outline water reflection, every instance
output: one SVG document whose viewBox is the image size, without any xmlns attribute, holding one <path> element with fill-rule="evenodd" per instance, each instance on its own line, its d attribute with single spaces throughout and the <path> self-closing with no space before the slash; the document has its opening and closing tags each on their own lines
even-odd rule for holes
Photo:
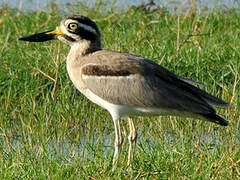
<svg viewBox="0 0 240 180">
<path fill-rule="evenodd" d="M 94 159 L 96 155 L 100 156 L 103 158 L 113 154 L 114 147 L 114 132 L 103 132 L 101 135 L 97 134 L 92 134 L 89 136 L 88 134 L 82 135 L 78 142 L 72 142 L 69 140 L 60 140 L 52 139 L 48 140 L 44 139 L 34 143 L 30 140 L 25 140 L 21 137 L 11 137 L 9 143 L 2 138 L 0 140 L 2 149 L 4 153 L 5 158 L 8 159 L 9 155 L 20 154 L 25 154 L 21 152 L 25 152 L 30 153 L 37 157 L 44 155 L 53 160 L 59 158 L 64 161 L 67 160 L 83 160 Z M 193 149 L 197 146 L 201 147 L 207 150 L 216 151 L 217 147 L 224 147 L 229 148 L 229 143 L 225 144 L 226 142 L 221 140 L 222 136 L 218 130 L 215 130 L 210 132 L 202 133 L 199 135 L 196 134 L 192 136 L 184 134 L 178 133 L 176 134 L 173 129 L 169 129 L 165 131 L 165 135 L 161 138 L 157 135 L 152 133 L 138 131 L 137 151 L 143 151 L 150 154 L 152 153 L 152 151 L 157 149 L 160 151 L 171 152 L 180 154 L 185 151 L 186 148 L 190 148 Z M 126 151 L 128 146 L 127 137 L 125 137 L 125 143 L 124 141 L 123 151 Z M 232 145 L 239 144 L 239 138 L 236 138 Z M 195 154 L 199 154 L 198 150 Z"/>
</svg>

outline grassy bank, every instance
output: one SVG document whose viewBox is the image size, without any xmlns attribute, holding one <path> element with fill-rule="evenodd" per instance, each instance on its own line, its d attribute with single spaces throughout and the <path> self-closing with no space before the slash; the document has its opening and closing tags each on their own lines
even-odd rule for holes
<svg viewBox="0 0 240 180">
<path fill-rule="evenodd" d="M 126 165 L 127 159 L 127 141 L 124 145 L 123 154 L 120 160 L 120 166 L 115 173 L 111 173 L 111 164 L 113 149 L 114 133 L 110 115 L 104 110 L 89 101 L 75 89 L 67 74 L 65 66 L 65 60 L 69 47 L 56 41 L 41 43 L 29 43 L 17 41 L 19 37 L 55 28 L 62 18 L 56 9 L 52 9 L 48 12 L 26 12 L 16 16 L 15 11 L 5 7 L 0 9 L 0 141 L 0 179 L 103 179 L 107 177 L 119 179 L 152 179 L 240 179 L 240 148 L 239 144 L 240 126 L 240 101 L 239 97 L 240 47 L 239 14 L 233 10 L 225 12 L 197 13 L 190 12 L 178 16 L 159 9 L 155 11 L 150 12 L 140 8 L 132 9 L 122 13 L 101 13 L 91 10 L 81 11 L 81 15 L 87 15 L 96 21 L 102 31 L 104 48 L 120 51 L 127 51 L 154 60 L 179 75 L 205 83 L 207 91 L 231 103 L 231 108 L 224 110 L 218 108 L 218 113 L 230 121 L 230 125 L 226 127 L 220 127 L 214 124 L 197 120 L 174 117 L 140 117 L 135 120 L 139 137 L 133 170 L 128 171 Z M 124 132 L 128 132 L 127 122 L 123 120 L 121 124 Z"/>
</svg>

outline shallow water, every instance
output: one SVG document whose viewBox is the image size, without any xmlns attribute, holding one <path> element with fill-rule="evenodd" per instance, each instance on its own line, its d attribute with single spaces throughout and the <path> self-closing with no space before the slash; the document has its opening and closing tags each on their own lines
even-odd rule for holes
<svg viewBox="0 0 240 180">
<path fill-rule="evenodd" d="M 90 136 L 87 134 L 83 134 L 78 142 L 71 142 L 71 140 L 55 140 L 57 139 L 43 140 L 46 141 L 42 143 L 40 139 L 33 143 L 19 136 L 15 137 L 10 137 L 9 143 L 2 137 L 0 140 L 1 147 L 4 153 L 7 160 L 11 155 L 17 154 L 21 154 L 26 151 L 36 157 L 46 154 L 49 159 L 56 159 L 60 157 L 63 161 L 74 160 L 79 160 L 94 159 L 96 154 L 100 155 L 104 158 L 111 153 L 112 156 L 114 149 L 114 131 L 111 132 L 102 132 L 102 134 L 91 134 Z M 192 136 L 185 135 L 180 133 L 180 136 L 175 133 L 173 129 L 166 130 L 163 137 L 159 140 L 159 136 L 153 133 L 145 132 L 141 132 L 141 129 L 138 129 L 137 151 L 144 148 L 144 152 L 151 154 L 152 150 L 156 148 L 161 146 L 163 151 L 173 151 L 180 154 L 182 154 L 175 149 L 176 144 L 181 145 L 183 149 L 191 147 L 193 148 L 198 140 L 201 147 L 203 145 L 206 149 L 214 151 L 218 146 L 229 147 L 230 143 L 226 145 L 221 140 L 221 135 L 218 130 L 209 132 L 204 132 L 199 135 Z M 126 136 L 124 136 L 123 151 L 127 150 L 128 146 L 128 140 Z M 239 144 L 239 137 L 238 136 L 232 144 Z M 197 154 L 200 152 L 196 152 Z"/>
</svg>

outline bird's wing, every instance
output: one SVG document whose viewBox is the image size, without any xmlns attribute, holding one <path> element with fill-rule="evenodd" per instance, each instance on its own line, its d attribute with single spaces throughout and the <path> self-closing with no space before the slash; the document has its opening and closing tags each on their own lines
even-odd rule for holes
<svg viewBox="0 0 240 180">
<path fill-rule="evenodd" d="M 109 51 L 103 51 L 92 55 L 91 60 L 84 64 L 80 69 L 83 83 L 85 84 L 86 88 L 90 90 L 95 94 L 105 100 L 114 104 L 129 105 L 139 107 L 150 107 L 167 109 L 171 109 L 196 113 L 212 113 L 216 111 L 206 102 L 211 100 L 216 103 L 226 103 L 212 96 L 196 87 L 189 84 L 177 76 L 161 66 L 149 60 L 129 54 Z"/>
<path fill-rule="evenodd" d="M 206 87 L 207 87 L 205 83 L 197 81 L 192 80 L 187 78 L 182 78 L 180 79 L 190 84 L 195 85 Z"/>
</svg>

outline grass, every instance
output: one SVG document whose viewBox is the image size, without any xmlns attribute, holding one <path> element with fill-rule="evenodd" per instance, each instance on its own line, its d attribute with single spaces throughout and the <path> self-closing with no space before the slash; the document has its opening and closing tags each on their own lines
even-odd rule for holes
<svg viewBox="0 0 240 180">
<path fill-rule="evenodd" d="M 239 13 L 234 9 L 223 12 L 217 11 L 201 13 L 190 12 L 180 15 L 171 14 L 162 9 L 150 12 L 140 8 L 130 9 L 126 12 L 113 13 L 108 11 L 104 13 L 88 9 L 82 10 L 81 14 L 87 15 L 96 21 L 102 31 L 104 48 L 120 51 L 127 51 L 154 60 L 179 75 L 203 82 L 207 85 L 207 91 L 231 103 L 231 107 L 227 109 L 218 109 L 218 113 L 230 121 L 230 126 L 224 127 L 197 120 L 174 117 L 139 117 L 135 120 L 139 136 L 138 144 L 132 171 L 127 170 L 127 141 L 124 145 L 119 168 L 113 173 L 111 169 L 114 136 L 113 127 L 110 116 L 107 112 L 89 101 L 75 89 L 68 77 L 65 66 L 65 60 L 69 47 L 56 41 L 41 43 L 29 43 L 17 41 L 19 37 L 55 28 L 62 18 L 58 11 L 53 9 L 48 12 L 24 12 L 15 17 L 16 11 L 7 7 L 1 7 L 0 12 L 0 103 L 0 179 L 136 179 L 240 179 L 240 148 L 239 144 L 240 126 L 240 103 L 239 72 L 240 46 Z M 128 131 L 127 121 L 121 121 L 123 132 Z"/>
</svg>

